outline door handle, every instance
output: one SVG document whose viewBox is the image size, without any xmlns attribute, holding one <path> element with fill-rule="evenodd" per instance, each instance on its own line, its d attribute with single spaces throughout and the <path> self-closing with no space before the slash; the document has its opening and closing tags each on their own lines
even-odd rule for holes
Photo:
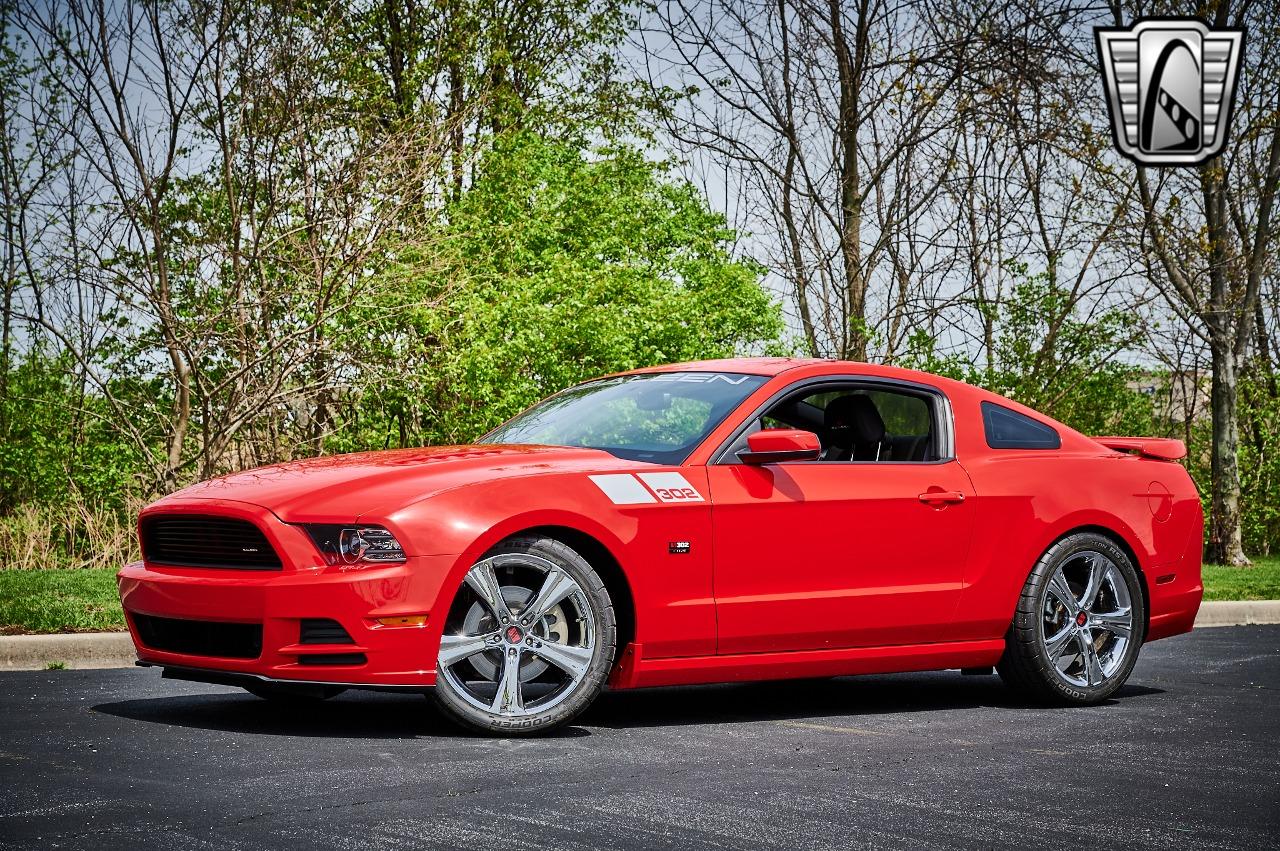
<svg viewBox="0 0 1280 851">
<path fill-rule="evenodd" d="M 931 491 L 919 494 L 919 500 L 923 503 L 934 505 L 962 503 L 965 498 L 963 492 L 954 491 Z"/>
</svg>

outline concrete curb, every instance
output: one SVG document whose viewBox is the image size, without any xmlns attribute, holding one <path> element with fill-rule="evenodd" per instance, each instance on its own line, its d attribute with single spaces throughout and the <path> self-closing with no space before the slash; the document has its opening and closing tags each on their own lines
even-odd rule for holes
<svg viewBox="0 0 1280 851">
<path fill-rule="evenodd" d="M 137 655 L 130 634 L 126 632 L 88 633 L 0 636 L 0 670 L 41 670 L 58 663 L 69 669 L 87 669 L 131 667 Z"/>
<path fill-rule="evenodd" d="M 1195 622 L 1196 628 L 1280 623 L 1280 600 L 1268 600 L 1266 601 L 1214 601 L 1202 603 Z"/>
<path fill-rule="evenodd" d="M 133 666 L 136 656 L 134 645 L 128 632 L 0 636 L 0 670 L 44 670 L 52 663 L 60 663 L 68 669 L 122 668 Z M 1280 623 L 1280 600 L 1262 601 L 1217 601 L 1202 603 L 1194 627 L 1201 628 Z"/>
</svg>

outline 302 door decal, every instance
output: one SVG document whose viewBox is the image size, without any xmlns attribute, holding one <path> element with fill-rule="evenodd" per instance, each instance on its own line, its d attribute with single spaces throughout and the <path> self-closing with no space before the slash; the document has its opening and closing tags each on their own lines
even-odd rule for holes
<svg viewBox="0 0 1280 851">
<path fill-rule="evenodd" d="M 616 505 L 628 505 L 654 503 L 692 503 L 705 501 L 701 493 L 679 472 L 662 472 L 657 473 L 623 474 L 602 474 L 589 476 L 592 482 Z"/>
</svg>

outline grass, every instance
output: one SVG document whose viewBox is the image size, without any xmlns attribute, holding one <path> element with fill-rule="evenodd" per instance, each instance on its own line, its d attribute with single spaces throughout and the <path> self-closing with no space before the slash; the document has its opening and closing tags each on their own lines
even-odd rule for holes
<svg viewBox="0 0 1280 851">
<path fill-rule="evenodd" d="M 27 570 L 0 570 L 0 633 L 45 633 L 122 630 L 126 627 L 116 587 L 114 569 L 81 569 Z"/>
<path fill-rule="evenodd" d="M 0 562 L 6 570 L 80 569 L 85 568 L 108 569 L 138 559 L 136 533 L 133 520 L 140 505 L 130 500 L 123 511 L 86 503 L 74 495 L 55 505 L 24 503 L 0 514 Z"/>
<path fill-rule="evenodd" d="M 1204 565 L 1203 572 L 1205 591 L 1205 600 L 1280 600 L 1280 557 L 1253 558 L 1253 567 L 1243 568 L 1215 565 Z"/>
<path fill-rule="evenodd" d="M 0 634 L 123 630 L 125 624 L 118 597 L 113 569 L 80 569 L 22 570 L 0 570 Z M 1280 557 L 1255 558 L 1253 568 L 1240 568 L 1206 565 L 1203 570 L 1206 600 L 1251 600 L 1280 599 Z"/>
</svg>

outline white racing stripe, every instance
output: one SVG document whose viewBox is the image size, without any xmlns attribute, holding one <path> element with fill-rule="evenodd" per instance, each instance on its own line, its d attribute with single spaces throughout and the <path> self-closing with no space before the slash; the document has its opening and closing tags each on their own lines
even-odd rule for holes
<svg viewBox="0 0 1280 851">
<path fill-rule="evenodd" d="M 638 481 L 631 474 L 611 474 L 607 475 L 593 475 L 589 476 L 592 482 L 604 492 L 615 505 L 622 505 L 652 503 L 656 501 L 654 496 Z"/>
<path fill-rule="evenodd" d="M 666 503 L 682 503 L 703 502 L 704 498 L 682 474 L 674 472 L 662 473 L 612 474 L 589 475 L 590 480 L 616 505 L 650 504 L 659 501 Z"/>
</svg>

